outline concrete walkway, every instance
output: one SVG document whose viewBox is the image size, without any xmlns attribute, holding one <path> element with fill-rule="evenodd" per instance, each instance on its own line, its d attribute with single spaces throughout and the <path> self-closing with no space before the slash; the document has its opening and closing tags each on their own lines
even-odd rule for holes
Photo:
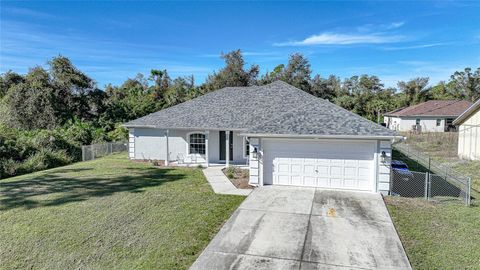
<svg viewBox="0 0 480 270">
<path fill-rule="evenodd" d="M 209 167 L 203 170 L 203 172 L 207 180 L 210 184 L 215 193 L 222 194 L 233 195 L 237 195 L 248 196 L 252 191 L 252 189 L 239 189 L 234 186 L 231 182 L 225 175 L 222 170 L 223 167 L 219 166 Z"/>
<path fill-rule="evenodd" d="M 339 270 L 366 269 L 410 270 L 411 267 L 384 203 L 379 194 L 325 190 L 312 188 L 278 187 L 271 186 L 256 188 L 234 213 L 192 266 L 190 270 L 251 269 Z"/>
</svg>

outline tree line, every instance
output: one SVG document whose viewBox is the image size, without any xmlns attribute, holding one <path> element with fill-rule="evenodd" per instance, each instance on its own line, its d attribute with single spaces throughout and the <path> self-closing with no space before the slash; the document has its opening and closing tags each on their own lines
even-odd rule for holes
<svg viewBox="0 0 480 270">
<path fill-rule="evenodd" d="M 378 121 L 383 113 L 402 107 L 416 104 L 431 99 L 462 99 L 474 101 L 480 97 L 480 67 L 475 70 L 468 68 L 455 72 L 450 78 L 430 87 L 428 77 L 414 78 L 408 81 L 399 81 L 396 88 L 386 87 L 377 76 L 365 74 L 342 79 L 334 75 L 324 77 L 312 73 L 311 66 L 307 58 L 297 53 L 290 56 L 287 63 L 278 65 L 271 71 L 261 74 L 259 66 L 255 65 L 247 66 L 239 49 L 220 56 L 225 62 L 224 67 L 208 76 L 204 83 L 196 85 L 193 76 L 171 78 L 166 70 L 154 69 L 147 75 L 139 74 L 117 86 L 109 84 L 103 89 L 98 88 L 94 80 L 80 70 L 67 58 L 63 56 L 53 57 L 47 64 L 47 69 L 39 66 L 30 69 L 26 75 L 9 71 L 0 75 L 0 162 L 0 178 L 61 165 L 80 160 L 80 145 L 106 141 L 124 140 L 128 134 L 120 125 L 125 122 L 180 103 L 223 87 L 264 85 L 277 80 L 282 80 L 317 97 L 323 98 L 371 120 Z"/>
</svg>

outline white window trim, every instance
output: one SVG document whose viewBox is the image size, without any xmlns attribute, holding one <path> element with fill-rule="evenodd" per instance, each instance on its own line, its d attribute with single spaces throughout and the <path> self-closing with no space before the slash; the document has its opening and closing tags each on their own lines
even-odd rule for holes
<svg viewBox="0 0 480 270">
<path fill-rule="evenodd" d="M 247 141 L 247 137 L 243 137 L 242 155 L 244 159 L 248 159 L 250 157 L 244 154 L 246 154 L 246 149 L 247 151 L 246 147 Z"/>
<path fill-rule="evenodd" d="M 197 153 L 194 154 L 190 153 L 190 135 L 195 134 L 202 134 L 206 137 L 207 136 L 205 132 L 203 131 L 193 131 L 186 134 L 187 139 L 186 150 L 187 155 L 198 155 L 203 156 L 206 154 L 201 154 Z M 207 148 L 206 142 L 205 140 L 205 153 L 206 153 L 207 151 L 206 146 Z"/>
</svg>

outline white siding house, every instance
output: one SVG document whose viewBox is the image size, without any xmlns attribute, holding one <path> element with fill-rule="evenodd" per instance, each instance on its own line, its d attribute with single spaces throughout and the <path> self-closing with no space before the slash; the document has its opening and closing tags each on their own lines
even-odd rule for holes
<svg viewBox="0 0 480 270">
<path fill-rule="evenodd" d="M 385 126 L 392 130 L 405 132 L 414 130 L 424 132 L 437 132 L 456 131 L 456 127 L 453 123 L 454 119 L 456 118 L 472 104 L 470 102 L 461 100 L 433 100 L 422 103 L 390 112 L 384 115 L 384 122 Z"/>
<path fill-rule="evenodd" d="M 479 100 L 469 108 L 454 121 L 454 124 L 459 125 L 458 152 L 458 156 L 463 159 L 474 160 L 480 160 L 480 100 Z"/>
<path fill-rule="evenodd" d="M 391 143 L 402 138 L 393 131 L 376 124 L 325 100 L 317 98 L 283 82 L 278 81 L 261 87 L 230 87 L 221 89 L 189 101 L 129 122 L 123 125 L 129 129 L 129 158 L 139 160 L 163 160 L 166 165 L 199 164 L 204 166 L 237 164 L 248 165 L 250 176 L 249 183 L 254 186 L 277 185 L 304 186 L 370 192 L 377 192 L 388 194 L 390 190 Z"/>
</svg>

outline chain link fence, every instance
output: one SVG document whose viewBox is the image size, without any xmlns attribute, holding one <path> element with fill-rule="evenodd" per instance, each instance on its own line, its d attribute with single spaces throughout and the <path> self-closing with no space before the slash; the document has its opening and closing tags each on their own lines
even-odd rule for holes
<svg viewBox="0 0 480 270">
<path fill-rule="evenodd" d="M 392 169 L 391 174 L 391 193 L 398 196 L 414 198 L 422 198 L 426 200 L 439 202 L 452 201 L 459 201 L 469 205 L 471 196 L 470 191 L 470 185 L 469 181 L 464 182 L 451 179 L 452 178 L 446 179 L 445 176 L 434 174 L 427 172 L 419 172 L 413 171 Z"/>
<path fill-rule="evenodd" d="M 101 157 L 115 153 L 120 152 L 127 151 L 128 147 L 127 143 L 123 142 L 111 142 L 107 143 L 87 145 L 83 145 L 82 148 L 82 161 L 92 160 Z"/>
<path fill-rule="evenodd" d="M 422 197 L 428 200 L 444 201 L 451 200 L 462 200 L 465 204 L 470 205 L 471 195 L 471 178 L 465 176 L 446 165 L 434 161 L 427 155 L 413 149 L 407 145 L 403 144 L 398 144 L 393 147 L 402 155 L 397 157 L 409 165 L 410 169 L 414 168 L 419 171 L 401 170 L 392 169 L 392 190 L 392 194 L 407 197 Z"/>
</svg>

